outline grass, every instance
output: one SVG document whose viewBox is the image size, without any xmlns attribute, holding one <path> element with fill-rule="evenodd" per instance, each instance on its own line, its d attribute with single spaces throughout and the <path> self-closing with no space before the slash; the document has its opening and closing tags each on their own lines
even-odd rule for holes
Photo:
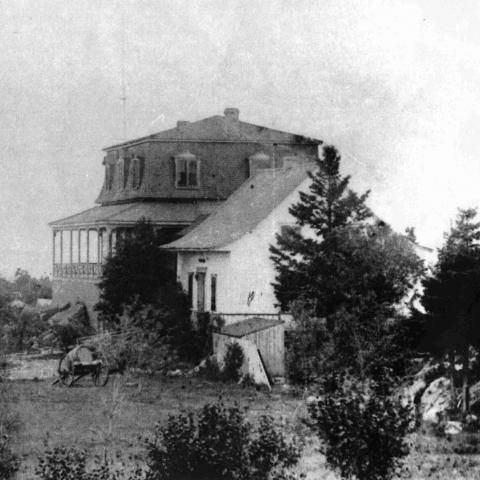
<svg viewBox="0 0 480 480">
<path fill-rule="evenodd" d="M 325 469 L 322 455 L 318 451 L 318 444 L 301 422 L 301 418 L 306 415 L 306 410 L 300 398 L 276 386 L 274 392 L 256 391 L 255 388 L 221 384 L 195 378 L 137 377 L 120 377 L 117 383 L 110 381 L 106 387 L 94 387 L 90 379 L 83 379 L 78 386 L 67 388 L 51 385 L 51 380 L 3 382 L 2 386 L 7 395 L 10 407 L 18 413 L 21 427 L 14 446 L 22 461 L 19 479 L 33 479 L 38 456 L 45 451 L 46 446 L 67 445 L 84 449 L 92 456 L 101 457 L 106 449 L 112 457 L 122 458 L 127 464 L 142 460 L 143 446 L 139 438 L 149 434 L 156 422 L 164 422 L 170 414 L 178 413 L 181 408 L 196 409 L 207 402 L 214 401 L 221 395 L 226 403 L 238 402 L 249 407 L 248 416 L 252 423 L 261 414 L 270 413 L 288 434 L 300 436 L 304 443 L 303 457 L 297 471 L 306 472 L 308 479 L 334 480 L 339 478 Z M 407 462 L 414 479 L 437 479 L 448 478 L 452 480 L 480 478 L 480 436 L 469 434 L 438 438 L 419 433 L 411 436 L 412 450 Z"/>
<path fill-rule="evenodd" d="M 69 388 L 51 385 L 51 380 L 4 382 L 8 387 L 10 407 L 18 413 L 21 426 L 14 448 L 23 461 L 19 478 L 32 478 L 38 456 L 44 453 L 46 446 L 69 445 L 84 449 L 92 455 L 102 457 L 105 447 L 112 456 L 119 456 L 128 462 L 142 458 L 143 445 L 139 438 L 149 434 L 156 422 L 164 422 L 170 414 L 178 413 L 181 408 L 198 408 L 205 403 L 217 400 L 220 395 L 226 403 L 239 402 L 240 406 L 249 406 L 248 417 L 253 422 L 262 414 L 271 414 L 288 434 L 296 434 L 306 438 L 306 429 L 298 419 L 305 414 L 305 408 L 300 406 L 300 399 L 283 391 L 279 386 L 274 392 L 258 391 L 254 388 L 221 384 L 199 379 L 156 377 L 121 378 L 117 385 L 112 381 L 105 387 L 94 387 L 90 379 L 84 379 L 76 386 Z M 302 465 L 302 471 L 318 470 L 318 461 L 306 457 Z M 316 442 L 306 439 L 306 449 L 313 456 Z"/>
</svg>

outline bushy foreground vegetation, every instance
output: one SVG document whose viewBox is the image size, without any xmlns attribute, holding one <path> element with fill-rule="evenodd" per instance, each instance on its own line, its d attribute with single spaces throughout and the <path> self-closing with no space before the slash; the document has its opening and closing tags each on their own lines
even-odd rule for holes
<svg viewBox="0 0 480 480">
<path fill-rule="evenodd" d="M 166 424 L 157 424 L 151 437 L 145 439 L 146 465 L 136 467 L 130 472 L 123 473 L 108 460 L 89 467 L 87 455 L 84 451 L 69 447 L 56 447 L 46 452 L 40 459 L 36 473 L 40 480 L 112 480 L 116 479 L 141 480 L 183 480 L 187 479 L 220 480 L 234 479 L 243 480 L 292 480 L 296 478 L 291 469 L 297 464 L 300 457 L 300 450 L 294 442 L 289 442 L 270 416 L 261 416 L 256 427 L 246 420 L 246 412 L 237 405 L 228 407 L 221 401 L 204 405 L 200 411 L 189 411 L 170 416 Z"/>
</svg>

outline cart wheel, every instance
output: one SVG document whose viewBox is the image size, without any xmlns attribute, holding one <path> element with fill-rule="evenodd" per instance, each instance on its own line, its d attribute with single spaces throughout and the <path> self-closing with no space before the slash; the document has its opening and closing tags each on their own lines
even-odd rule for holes
<svg viewBox="0 0 480 480">
<path fill-rule="evenodd" d="M 95 386 L 104 386 L 108 383 L 109 377 L 109 371 L 108 367 L 106 363 L 102 361 L 102 362 L 98 364 L 96 371 L 92 376 L 93 378 L 93 382 Z"/>
<path fill-rule="evenodd" d="M 70 368 L 67 365 L 65 360 L 67 355 L 66 354 L 59 360 L 58 371 L 58 372 L 61 384 L 65 386 L 69 387 L 73 384 L 74 380 L 74 375 Z"/>
</svg>

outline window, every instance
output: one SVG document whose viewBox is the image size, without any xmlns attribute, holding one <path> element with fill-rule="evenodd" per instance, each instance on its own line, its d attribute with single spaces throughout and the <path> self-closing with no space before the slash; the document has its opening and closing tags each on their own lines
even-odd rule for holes
<svg viewBox="0 0 480 480">
<path fill-rule="evenodd" d="M 106 181 L 105 179 L 106 190 L 111 190 L 113 185 L 114 175 L 114 165 L 112 164 L 107 164 L 106 167 Z"/>
<path fill-rule="evenodd" d="M 188 299 L 190 308 L 193 308 L 193 289 L 194 273 L 189 273 L 188 276 Z"/>
<path fill-rule="evenodd" d="M 215 312 L 217 308 L 217 275 L 211 275 L 211 306 L 210 311 Z"/>
<path fill-rule="evenodd" d="M 142 182 L 143 177 L 144 165 L 144 157 L 134 157 L 132 160 L 131 165 L 132 187 L 135 189 L 139 188 Z"/>
<path fill-rule="evenodd" d="M 176 188 L 199 188 L 199 162 L 193 154 L 186 152 L 175 157 L 175 168 Z"/>
<path fill-rule="evenodd" d="M 126 188 L 128 184 L 128 180 L 130 164 L 130 158 L 124 158 L 123 163 L 123 183 L 122 187 L 125 189 Z"/>
</svg>

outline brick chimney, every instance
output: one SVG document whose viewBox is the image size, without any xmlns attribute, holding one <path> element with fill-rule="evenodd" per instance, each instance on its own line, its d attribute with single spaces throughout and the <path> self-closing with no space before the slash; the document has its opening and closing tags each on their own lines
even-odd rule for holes
<svg viewBox="0 0 480 480">
<path fill-rule="evenodd" d="M 237 108 L 229 108 L 231 107 L 224 109 L 224 115 L 226 119 L 231 121 L 236 122 L 239 120 L 239 109 Z"/>
</svg>

